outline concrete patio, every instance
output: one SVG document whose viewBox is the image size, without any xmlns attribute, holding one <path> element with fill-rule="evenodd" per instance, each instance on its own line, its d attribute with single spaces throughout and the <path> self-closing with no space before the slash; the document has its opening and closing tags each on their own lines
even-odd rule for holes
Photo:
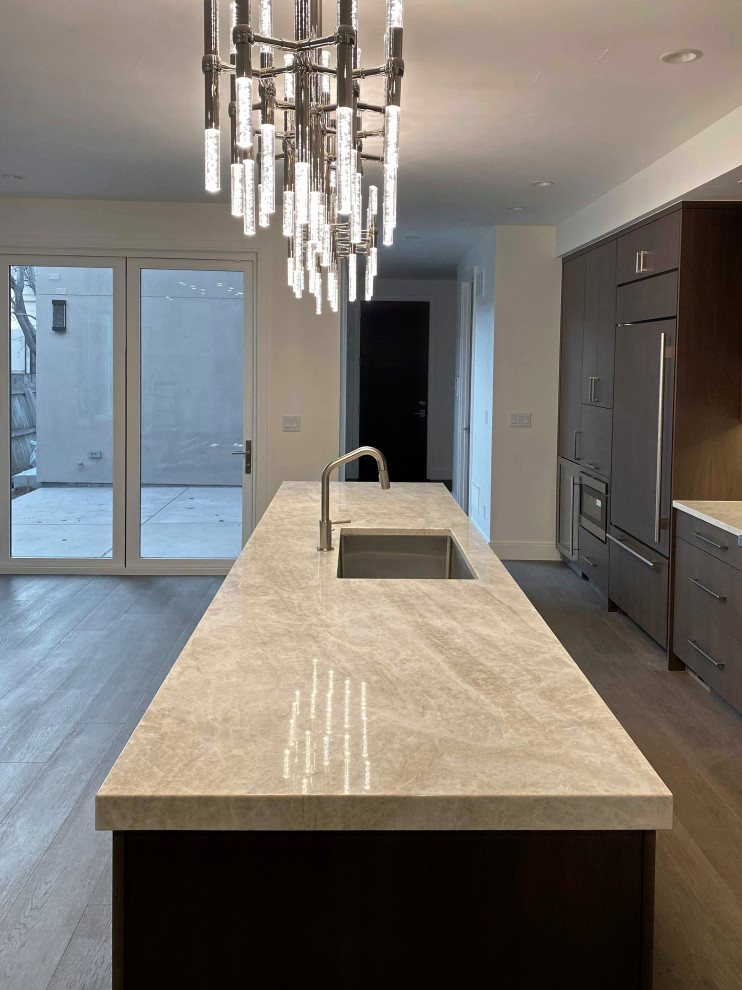
<svg viewBox="0 0 742 990">
<path fill-rule="evenodd" d="M 147 486 L 141 491 L 141 555 L 150 558 L 236 558 L 242 547 L 242 490 L 239 486 L 227 487 Z M 14 499 L 11 504 L 12 523 L 11 531 L 12 557 L 103 558 L 112 556 L 112 489 L 103 487 L 60 487 L 35 489 Z"/>
</svg>

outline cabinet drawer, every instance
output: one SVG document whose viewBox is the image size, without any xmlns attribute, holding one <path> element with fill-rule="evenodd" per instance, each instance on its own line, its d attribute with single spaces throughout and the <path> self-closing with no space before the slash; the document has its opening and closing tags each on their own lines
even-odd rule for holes
<svg viewBox="0 0 742 990">
<path fill-rule="evenodd" d="M 611 534 L 609 538 L 609 598 L 664 648 L 667 644 L 667 620 L 669 577 L 668 560 L 615 527 L 611 527 Z"/>
<path fill-rule="evenodd" d="M 604 596 L 608 596 L 609 576 L 609 552 L 606 544 L 580 526 L 579 533 L 579 565 L 582 572 L 601 592 Z"/>
<path fill-rule="evenodd" d="M 653 221 L 625 234 L 618 238 L 617 271 L 617 280 L 619 284 L 640 279 L 678 268 L 680 253 L 680 234 L 681 212 L 677 211 L 660 219 Z"/>
<path fill-rule="evenodd" d="M 680 599 L 709 618 L 736 638 L 742 639 L 742 573 L 720 560 L 682 540 L 677 540 L 675 560 L 675 586 L 676 604 Z"/>
<path fill-rule="evenodd" d="M 678 307 L 678 272 L 670 273 L 619 287 L 617 291 L 617 300 L 616 321 L 619 326 L 650 320 L 668 319 L 676 316 Z"/>
<path fill-rule="evenodd" d="M 677 510 L 676 523 L 676 537 L 683 540 L 734 567 L 742 571 L 742 548 L 737 543 L 737 537 L 723 529 L 701 520 L 681 510 Z"/>
<path fill-rule="evenodd" d="M 673 630 L 673 651 L 679 657 L 715 691 L 737 708 L 742 708 L 742 643 L 713 622 L 706 616 L 679 599 L 676 603 Z"/>
<path fill-rule="evenodd" d="M 604 477 L 609 478 L 611 469 L 612 410 L 592 405 L 582 404 L 581 427 L 578 447 L 579 451 L 578 459 L 581 464 Z"/>
</svg>

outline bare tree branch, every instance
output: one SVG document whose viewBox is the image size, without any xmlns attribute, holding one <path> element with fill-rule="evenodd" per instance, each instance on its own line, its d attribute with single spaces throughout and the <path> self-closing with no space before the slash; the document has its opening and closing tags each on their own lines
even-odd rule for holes
<svg viewBox="0 0 742 990">
<path fill-rule="evenodd" d="M 23 332 L 26 344 L 30 353 L 36 356 L 36 330 L 32 322 L 33 317 L 26 310 L 24 295 L 24 289 L 27 281 L 35 291 L 35 272 L 27 266 L 20 266 L 10 269 L 10 287 L 12 298 L 11 310 Z"/>
</svg>

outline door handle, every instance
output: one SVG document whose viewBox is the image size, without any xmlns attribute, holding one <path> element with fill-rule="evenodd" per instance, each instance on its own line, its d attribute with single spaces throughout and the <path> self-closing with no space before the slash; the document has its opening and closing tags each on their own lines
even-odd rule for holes
<svg viewBox="0 0 742 990">
<path fill-rule="evenodd" d="M 717 661 L 702 649 L 698 645 L 696 641 L 689 639 L 687 641 L 689 645 L 690 645 L 706 659 L 711 662 L 714 666 L 720 669 L 724 669 L 725 664 Z"/>
<path fill-rule="evenodd" d="M 586 462 L 586 466 L 596 471 L 599 471 L 599 465 L 595 463 L 591 462 Z"/>
<path fill-rule="evenodd" d="M 589 377 L 588 402 L 598 403 L 598 387 L 599 377 Z"/>
<path fill-rule="evenodd" d="M 595 567 L 597 566 L 596 562 L 590 557 L 586 555 L 585 554 L 584 559 L 590 566 Z"/>
<path fill-rule="evenodd" d="M 660 335 L 660 352 L 658 394 L 657 431 L 656 452 L 655 504 L 654 535 L 655 542 L 659 544 L 660 538 L 661 506 L 662 486 L 662 467 L 664 420 L 664 393 L 666 346 L 666 335 L 663 331 Z"/>
<path fill-rule="evenodd" d="M 231 455 L 241 456 L 245 457 L 245 474 L 250 476 L 252 467 L 252 440 L 244 440 L 244 450 L 233 450 Z"/>
<path fill-rule="evenodd" d="M 726 596 L 720 595 L 709 588 L 693 577 L 688 577 L 689 581 L 706 593 L 720 602 L 726 602 Z"/>
<path fill-rule="evenodd" d="M 575 461 L 579 460 L 580 456 L 578 452 L 579 443 L 578 442 L 578 437 L 581 438 L 581 431 L 574 431 L 574 439 L 573 443 L 574 457 Z"/>
<path fill-rule="evenodd" d="M 624 542 L 609 534 L 608 535 L 608 539 L 632 555 L 650 568 L 656 567 L 655 563 L 649 560 L 630 547 Z"/>
<path fill-rule="evenodd" d="M 724 545 L 719 544 L 708 538 L 696 531 L 692 531 L 692 535 L 698 539 L 722 551 L 727 551 L 728 547 Z"/>
<path fill-rule="evenodd" d="M 645 261 L 649 259 L 651 255 L 650 250 L 641 250 L 636 253 L 635 273 L 637 274 L 650 272 L 651 268 L 645 265 Z"/>
</svg>

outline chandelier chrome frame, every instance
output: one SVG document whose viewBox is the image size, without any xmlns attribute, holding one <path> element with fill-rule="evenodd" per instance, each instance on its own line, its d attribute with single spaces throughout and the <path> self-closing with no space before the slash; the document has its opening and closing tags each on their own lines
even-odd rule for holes
<svg viewBox="0 0 742 990">
<path fill-rule="evenodd" d="M 362 222 L 362 178 L 366 163 L 383 166 L 383 245 L 392 245 L 396 218 L 403 33 L 403 0 L 386 0 L 385 63 L 363 69 L 358 44 L 358 0 L 339 0 L 336 32 L 322 35 L 322 0 L 294 0 L 294 40 L 274 37 L 272 0 L 255 0 L 259 6 L 258 31 L 252 29 L 251 0 L 234 0 L 230 5 L 232 27 L 229 63 L 220 60 L 218 0 L 204 0 L 205 152 L 205 182 L 207 192 L 220 191 L 220 75 L 230 75 L 230 187 L 232 215 L 242 218 L 245 235 L 255 235 L 256 225 L 267 228 L 276 209 L 275 162 L 283 161 L 282 231 L 288 239 L 288 282 L 298 299 L 306 289 L 315 297 L 317 314 L 322 312 L 323 284 L 333 312 L 338 309 L 342 265 L 346 265 L 348 300 L 357 299 L 357 257 L 365 256 L 365 298 L 370 300 L 377 271 L 378 185 L 369 185 L 365 228 Z M 361 80 L 373 76 L 385 76 L 384 106 L 361 101 Z M 378 153 L 364 151 L 364 142 L 379 139 L 384 143 Z M 260 45 L 260 68 L 252 67 L 252 45 Z M 276 114 L 283 113 L 283 131 L 276 131 Z M 277 95 L 277 77 L 283 77 L 283 99 Z M 284 66 L 274 64 L 275 52 L 283 53 Z M 331 67 L 330 50 L 336 49 L 336 65 Z M 258 127 L 253 126 L 253 113 L 257 113 Z"/>
</svg>

